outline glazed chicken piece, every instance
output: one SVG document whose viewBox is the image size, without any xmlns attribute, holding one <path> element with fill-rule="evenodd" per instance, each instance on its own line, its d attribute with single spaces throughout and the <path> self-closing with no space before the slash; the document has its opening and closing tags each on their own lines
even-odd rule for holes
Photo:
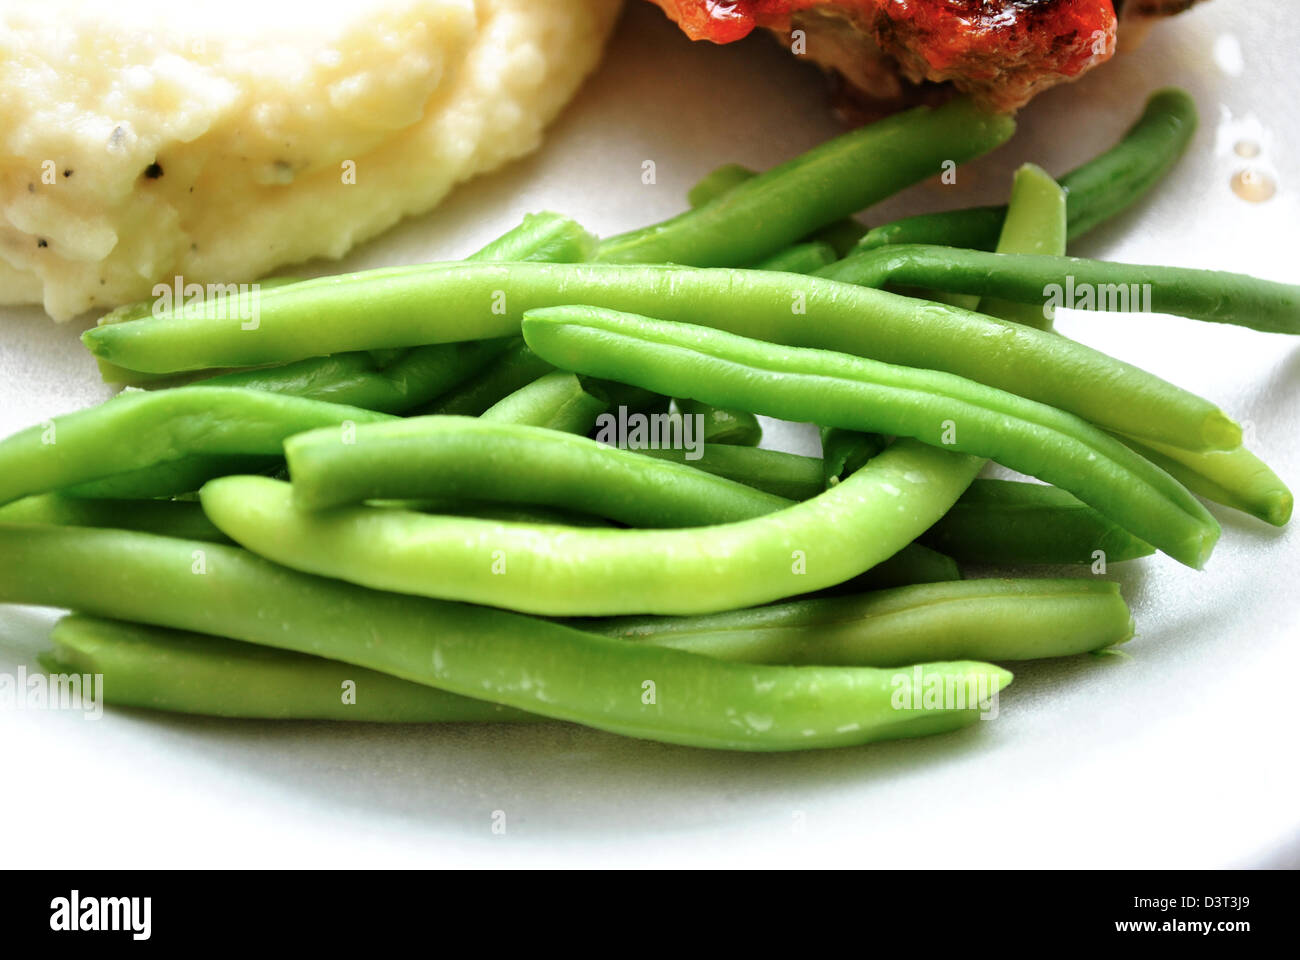
<svg viewBox="0 0 1300 960">
<path fill-rule="evenodd" d="M 903 105 L 919 98 L 909 84 L 949 82 L 995 110 L 1014 111 L 1043 89 L 1074 78 L 1111 57 L 1117 47 L 1117 6 L 1124 17 L 1142 21 L 1177 13 L 1197 0 L 1008 0 L 654 0 L 692 39 L 728 43 L 748 35 L 755 27 L 765 27 L 826 68 L 839 74 L 861 97 Z"/>
</svg>

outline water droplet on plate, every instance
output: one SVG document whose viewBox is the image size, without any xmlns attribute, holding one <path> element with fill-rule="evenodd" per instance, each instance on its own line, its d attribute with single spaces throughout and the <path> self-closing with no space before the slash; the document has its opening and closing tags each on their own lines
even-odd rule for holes
<svg viewBox="0 0 1300 960">
<path fill-rule="evenodd" d="M 1235 173 L 1231 180 L 1231 187 L 1234 193 L 1243 200 L 1254 203 L 1266 202 L 1274 196 L 1277 186 L 1272 177 L 1255 169 L 1247 168 Z"/>
</svg>

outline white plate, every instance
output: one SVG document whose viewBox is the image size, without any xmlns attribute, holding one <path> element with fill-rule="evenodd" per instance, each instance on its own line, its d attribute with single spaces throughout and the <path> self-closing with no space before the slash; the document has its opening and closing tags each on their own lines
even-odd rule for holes
<svg viewBox="0 0 1300 960">
<path fill-rule="evenodd" d="M 1225 535 L 1207 571 L 1198 575 L 1162 557 L 1139 561 L 1118 572 L 1140 627 L 1125 656 L 1021 665 L 996 719 L 955 735 L 831 752 L 768 756 L 732 755 L 635 742 L 566 725 L 442 729 L 311 723 L 234 722 L 121 711 L 92 722 L 67 713 L 14 711 L 0 716 L 6 863 L 12 866 L 520 865 L 1165 866 L 1300 863 L 1295 681 L 1300 669 L 1295 620 L 1300 569 L 1293 535 L 1216 508 Z M 1242 270 L 1295 281 L 1299 136 L 1291 5 L 1216 1 L 1155 29 L 1144 49 L 1039 98 L 1022 114 L 1020 136 L 947 187 L 921 186 L 869 213 L 868 220 L 1003 197 L 1015 165 L 1030 159 L 1062 173 L 1116 140 L 1152 89 L 1171 82 L 1190 88 L 1200 104 L 1204 124 L 1186 160 L 1141 208 L 1090 235 L 1074 252 L 1123 260 Z M 631 6 L 606 60 L 535 156 L 463 188 L 430 216 L 411 221 L 322 272 L 459 256 L 507 228 L 525 211 L 556 208 L 607 234 L 678 212 L 688 185 L 718 163 L 770 166 L 837 133 L 818 74 L 761 38 L 728 48 L 690 44 L 646 4 Z M 1287 479 L 1300 480 L 1300 353 L 1291 339 L 1165 317 L 1071 315 L 1060 329 L 1214 399 L 1254 427 L 1256 449 Z M 0 432 L 8 432 L 108 396 L 76 338 L 83 324 L 57 326 L 31 308 L 0 315 Z M 52 614 L 11 606 L 0 611 L 0 672 L 33 663 Z M 1264 205 L 1244 203 L 1229 190 L 1238 138 L 1258 141 L 1279 193 Z M 657 184 L 642 184 L 642 161 L 656 162 Z M 492 833 L 493 811 L 506 812 L 506 834 Z M 782 446 L 807 444 L 806 435 L 781 434 Z"/>
</svg>

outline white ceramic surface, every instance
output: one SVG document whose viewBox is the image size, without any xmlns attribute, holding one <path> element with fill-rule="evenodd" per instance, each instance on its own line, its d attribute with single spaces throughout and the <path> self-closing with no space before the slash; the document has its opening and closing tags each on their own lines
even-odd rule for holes
<svg viewBox="0 0 1300 960">
<path fill-rule="evenodd" d="M 34 867 L 487 865 L 1188 866 L 1300 863 L 1295 677 L 1299 676 L 1296 537 L 1216 507 L 1225 535 L 1206 573 L 1193 573 L 1164 558 L 1148 558 L 1118 572 L 1140 627 L 1124 656 L 1022 665 L 996 719 L 955 735 L 848 750 L 776 756 L 730 755 L 635 742 L 570 726 L 454 728 L 243 722 L 112 711 L 96 722 L 68 713 L 17 711 L 0 714 L 1 813 L 5 865 Z M 867 220 L 1000 198 L 1017 163 L 1030 159 L 1061 173 L 1115 140 L 1157 86 L 1176 82 L 1196 94 L 1204 122 L 1187 159 L 1146 203 L 1076 245 L 1081 255 L 1241 270 L 1294 281 L 1300 176 L 1293 4 L 1216 0 L 1155 30 L 1144 49 L 1036 100 L 1021 116 L 1021 133 L 1006 148 L 963 171 L 955 186 L 922 185 L 868 213 Z M 407 223 L 321 272 L 458 256 L 502 231 L 527 210 L 556 208 L 607 234 L 672 215 L 692 181 L 722 161 L 770 166 L 836 133 L 819 74 L 761 38 L 728 49 L 690 43 L 640 2 L 625 17 L 604 63 L 534 157 L 463 187 L 433 214 Z M 1291 339 L 1165 317 L 1063 315 L 1061 330 L 1208 396 L 1253 426 L 1256 448 L 1286 478 L 1300 482 L 1300 350 Z M 107 397 L 76 337 L 85 323 L 56 326 L 35 309 L 0 311 L 0 433 Z M 33 663 L 53 613 L 0 607 L 0 673 Z M 1249 205 L 1229 191 L 1240 138 L 1262 144 L 1261 165 L 1280 185 L 1271 202 Z M 807 432 L 781 430 L 776 444 L 812 453 Z M 656 161 L 657 184 L 642 184 L 642 161 Z M 497 810 L 507 814 L 504 836 L 490 830 Z"/>
</svg>

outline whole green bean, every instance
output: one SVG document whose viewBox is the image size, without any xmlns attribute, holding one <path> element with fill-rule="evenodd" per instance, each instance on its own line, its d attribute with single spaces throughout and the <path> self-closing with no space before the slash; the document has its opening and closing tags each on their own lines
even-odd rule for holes
<svg viewBox="0 0 1300 960">
<path fill-rule="evenodd" d="M 994 148 L 1012 136 L 1015 124 L 1008 116 L 985 113 L 963 98 L 935 109 L 917 108 L 850 132 L 821 145 L 788 162 L 741 183 L 699 207 L 660 224 L 603 240 L 594 259 L 622 263 L 673 263 L 727 266 L 751 263 L 772 254 L 813 232 L 867 207 L 937 172 L 945 161 L 965 162 Z"/>
<path fill-rule="evenodd" d="M 592 429 L 598 418 L 609 406 L 608 400 L 591 381 L 585 382 L 573 374 L 561 371 L 555 371 L 541 377 L 504 398 L 481 414 L 483 420 L 509 424 L 516 424 L 585 435 Z M 498 463 L 498 469 L 506 465 L 507 461 Z"/>
<path fill-rule="evenodd" d="M 311 513 L 294 509 L 291 485 L 261 477 L 227 477 L 208 482 L 200 493 L 205 511 L 219 529 L 253 551 L 295 568 L 382 589 L 497 605 L 532 613 L 582 616 L 629 613 L 699 613 L 747 606 L 824 588 L 855 576 L 897 552 L 935 522 L 973 479 L 978 460 L 901 440 L 847 480 L 812 499 L 777 512 L 735 523 L 675 530 L 583 530 L 432 516 L 361 506 Z"/>
<path fill-rule="evenodd" d="M 891 365 L 827 351 L 779 347 L 715 330 L 586 307 L 562 307 L 527 312 L 524 321 L 525 339 L 537 353 L 559 366 L 636 384 L 657 392 L 692 396 L 720 406 L 744 408 L 773 417 L 916 438 L 934 445 L 993 459 L 1008 467 L 1063 487 L 1108 517 L 1177 560 L 1200 570 L 1218 538 L 1218 524 L 1199 502 L 1172 478 L 1105 432 L 1066 412 L 945 373 Z"/>
<path fill-rule="evenodd" d="M 1232 324 L 1270 333 L 1300 333 L 1300 287 L 1229 272 L 1110 262 L 1071 257 L 995 253 L 925 245 L 891 245 L 854 255 L 818 271 L 816 276 L 873 287 L 896 284 L 975 294 L 1035 305 L 1044 317 L 1055 305 L 1083 310 L 1168 313 L 1205 321 Z"/>
<path fill-rule="evenodd" d="M 776 667 L 729 663 L 680 651 L 627 643 L 498 610 L 379 592 L 289 571 L 236 548 L 121 531 L 8 525 L 0 527 L 0 601 L 72 608 L 92 615 L 208 633 L 338 660 L 455 693 L 627 735 L 694 746 L 746 750 L 786 750 L 853 745 L 886 738 L 939 732 L 975 722 L 981 713 L 970 690 L 989 698 L 1011 681 L 1011 674 L 992 665 L 967 662 L 922 665 L 919 677 L 911 670 L 839 667 Z M 922 693 L 933 687 L 968 695 L 926 709 Z M 196 551 L 202 551 L 204 573 L 196 575 Z"/>
<path fill-rule="evenodd" d="M 388 416 L 366 410 L 294 397 L 234 388 L 189 386 L 165 391 L 123 393 L 96 407 L 62 416 L 0 440 L 0 504 L 33 494 L 68 488 L 84 482 L 175 461 L 192 455 L 279 454 L 285 437 L 314 427 L 378 421 Z"/>
<path fill-rule="evenodd" d="M 338 661 L 208 635 L 71 614 L 57 622 L 50 636 L 55 648 L 40 659 L 47 672 L 102 674 L 104 700 L 116 705 L 212 716 L 277 719 L 318 719 L 369 722 L 518 722 L 539 720 L 537 715 L 458 695 Z"/>
<path fill-rule="evenodd" d="M 66 526 L 109 527 L 211 542 L 230 543 L 229 539 L 210 523 L 197 501 L 88 499 L 53 493 L 27 497 L 0 507 L 0 523 L 51 524 Z"/>
<path fill-rule="evenodd" d="M 1184 153 L 1197 128 L 1198 120 L 1194 100 L 1183 90 L 1168 88 L 1151 95 L 1141 117 L 1116 146 L 1059 179 L 1067 194 L 1068 240 L 1074 240 L 1129 207 L 1157 184 Z M 921 244 L 949 244 L 956 247 L 991 250 L 996 246 L 1007 208 L 1000 205 L 909 217 L 870 229 L 859 244 L 864 250 L 890 243 Z"/>
<path fill-rule="evenodd" d="M 309 431 L 287 439 L 285 449 L 293 484 L 294 504 L 304 509 L 313 510 L 379 499 L 460 498 L 544 505 L 600 515 L 637 527 L 703 526 L 753 518 L 788 507 L 792 502 L 680 464 L 645 457 L 582 437 L 542 428 L 458 417 L 424 417 L 359 427 L 352 443 L 341 443 L 336 429 Z"/>
<path fill-rule="evenodd" d="M 708 325 L 780 343 L 836 350 L 909 366 L 944 370 L 1073 412 L 1109 429 L 1194 450 L 1230 449 L 1240 443 L 1240 428 L 1214 405 L 1142 371 L 1065 338 L 951 307 L 823 279 L 763 271 L 702 269 L 661 265 L 553 264 L 429 264 L 417 274 L 381 277 L 363 273 L 304 282 L 262 295 L 260 328 L 248 332 L 225 320 L 189 312 L 92 329 L 82 337 L 93 353 L 137 369 L 174 369 L 255 364 L 326 352 L 498 337 L 518 333 L 521 315 L 528 309 L 578 303 Z M 430 413 L 477 413 L 437 404 Z M 355 323 L 358 310 L 366 312 L 366 324 Z"/>
<path fill-rule="evenodd" d="M 1133 636 L 1133 620 L 1116 583 L 1102 580 L 1064 579 L 981 579 L 908 586 L 853 595 L 800 600 L 760 607 L 692 617 L 633 617 L 572 621 L 576 626 L 618 639 L 680 649 L 707 656 L 754 663 L 901 666 L 919 658 L 1025 660 L 1074 655 L 1125 642 Z"/>
<path fill-rule="evenodd" d="M 1045 171 L 1033 164 L 1025 164 L 1017 172 L 1014 179 L 1011 199 L 1003 225 L 996 252 L 1002 254 L 1028 254 L 1046 256 L 1062 256 L 1066 253 L 1067 234 L 1066 192 Z M 1005 320 L 1024 324 L 1046 330 L 1052 330 L 1052 318 L 1046 315 L 1049 311 L 1029 305 L 989 298 L 976 306 L 980 312 Z"/>
<path fill-rule="evenodd" d="M 1151 441 L 1143 443 L 1121 436 L 1120 440 L 1163 469 L 1193 492 L 1209 500 L 1250 514 L 1275 526 L 1285 526 L 1291 518 L 1294 500 L 1292 493 L 1274 471 L 1257 456 L 1243 446 L 1234 450 L 1203 453 L 1193 453 Z"/>
<path fill-rule="evenodd" d="M 1110 564 L 1149 555 L 1154 550 L 1065 491 L 1052 486 L 994 479 L 977 479 L 951 510 L 921 537 L 922 542 L 962 562 L 996 564 L 1094 564 L 1099 558 Z"/>
</svg>

